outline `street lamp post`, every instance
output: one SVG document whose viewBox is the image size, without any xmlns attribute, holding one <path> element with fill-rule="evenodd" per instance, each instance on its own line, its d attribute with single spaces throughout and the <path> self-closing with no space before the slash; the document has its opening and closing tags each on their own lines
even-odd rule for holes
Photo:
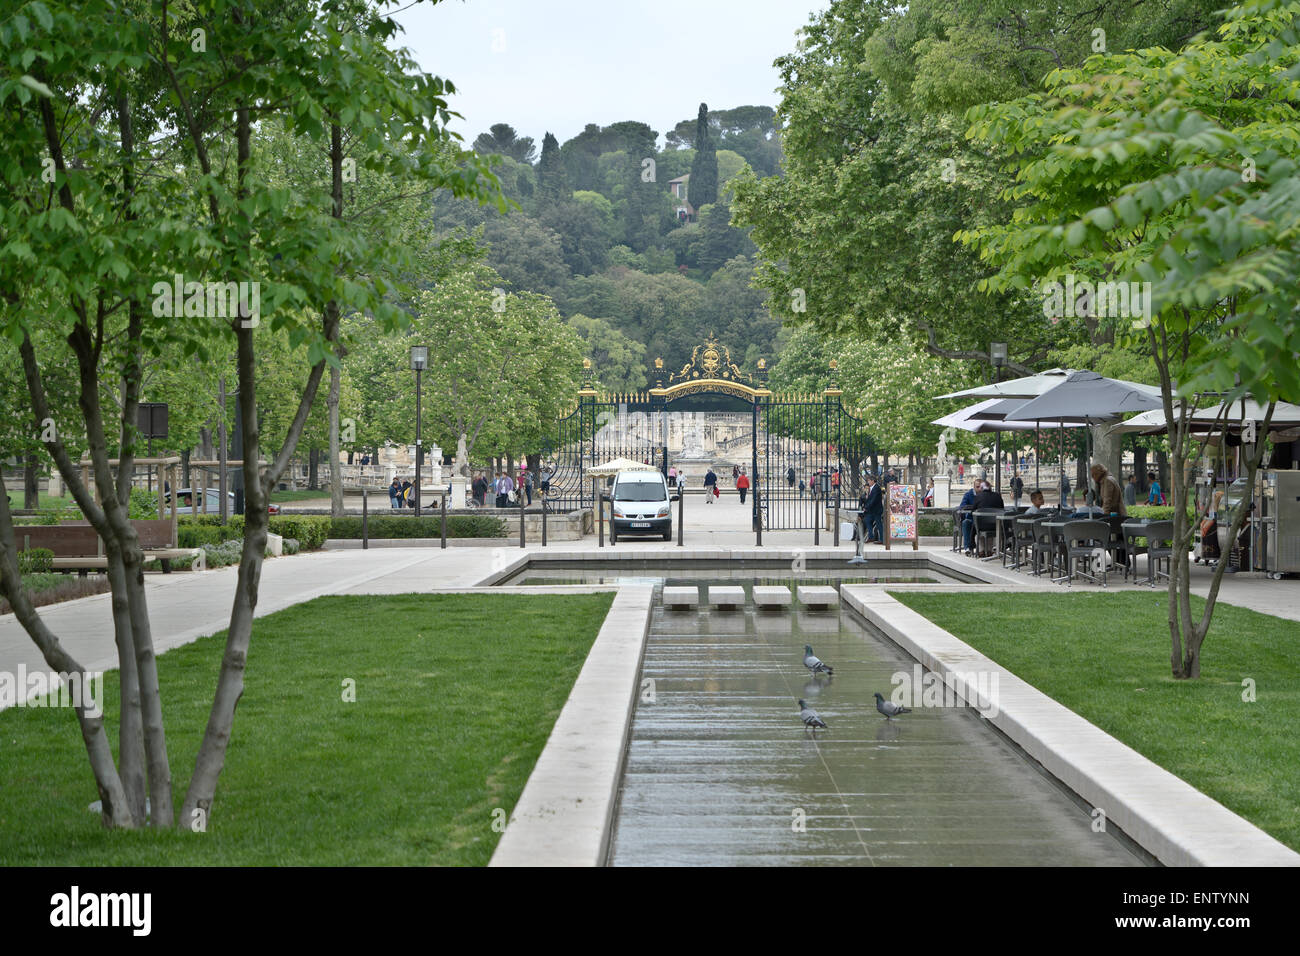
<svg viewBox="0 0 1300 956">
<path fill-rule="evenodd" d="M 427 346 L 412 346 L 410 350 L 410 368 L 415 371 L 416 379 L 416 468 L 414 496 L 416 517 L 420 517 L 421 507 L 421 497 L 420 493 L 423 459 L 422 436 L 421 425 L 422 421 L 421 406 L 421 373 L 427 367 L 428 351 Z"/>
<path fill-rule="evenodd" d="M 995 384 L 1000 381 L 1001 370 L 1008 362 L 1008 347 L 1006 342 L 990 342 L 990 360 L 994 368 Z M 995 473 L 995 489 L 1000 495 L 1001 491 L 1002 462 L 1001 453 L 1001 432 L 999 429 L 995 434 L 995 456 L 996 460 Z"/>
</svg>

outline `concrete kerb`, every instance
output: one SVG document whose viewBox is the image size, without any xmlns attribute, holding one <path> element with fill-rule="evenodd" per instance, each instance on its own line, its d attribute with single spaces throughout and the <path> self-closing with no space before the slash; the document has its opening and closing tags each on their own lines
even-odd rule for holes
<svg viewBox="0 0 1300 956">
<path fill-rule="evenodd" d="M 619 784 L 637 691 L 643 653 L 651 620 L 653 587 L 642 585 L 621 586 L 589 654 L 516 805 L 489 866 L 601 866 L 606 862 Z"/>
<path fill-rule="evenodd" d="M 1252 824 L 1022 680 L 877 587 L 845 585 L 840 592 L 845 601 L 925 667 L 943 676 L 982 671 L 997 675 L 996 713 L 986 719 L 1089 805 L 1104 811 L 1107 824 L 1116 826 L 1158 860 L 1170 866 L 1300 866 L 1300 855 Z M 953 687 L 966 699 L 965 688 L 959 681 Z"/>
</svg>

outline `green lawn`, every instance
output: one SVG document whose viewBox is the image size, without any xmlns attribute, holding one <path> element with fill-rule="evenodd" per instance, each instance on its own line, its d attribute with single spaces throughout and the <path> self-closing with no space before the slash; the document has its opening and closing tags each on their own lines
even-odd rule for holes
<svg viewBox="0 0 1300 956">
<path fill-rule="evenodd" d="M 330 500 L 330 492 L 326 490 L 297 489 L 299 490 L 273 490 L 269 498 L 272 503 L 307 501 L 312 500 Z"/>
<path fill-rule="evenodd" d="M 1202 651 L 1202 678 L 1178 682 L 1170 677 L 1170 644 L 1165 593 L 922 594 L 893 591 L 895 597 L 1066 706 L 1295 849 L 1300 850 L 1300 624 L 1220 603 Z M 1256 702 L 1242 702 L 1244 679 L 1254 679 Z M 1198 612 L 1204 601 L 1193 597 Z"/>
<path fill-rule="evenodd" d="M 72 711 L 8 708 L 0 718 L 0 865 L 479 865 L 487 863 L 500 835 L 492 829 L 493 809 L 512 810 L 609 608 L 612 594 L 591 595 L 415 595 L 321 598 L 256 621 L 247 677 L 208 832 L 108 832 L 86 807 L 98 797 Z M 223 648 L 224 633 L 168 652 L 158 659 L 176 800 L 180 804 L 203 730 Z M 105 675 L 106 714 L 117 713 L 116 672 Z M 343 679 L 356 680 L 356 703 L 342 701 Z"/>
</svg>

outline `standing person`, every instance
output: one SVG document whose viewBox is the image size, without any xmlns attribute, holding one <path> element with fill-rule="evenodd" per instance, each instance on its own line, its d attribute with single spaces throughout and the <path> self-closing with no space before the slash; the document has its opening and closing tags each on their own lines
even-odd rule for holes
<svg viewBox="0 0 1300 956">
<path fill-rule="evenodd" d="M 1135 506 L 1137 502 L 1137 494 L 1136 473 L 1130 475 L 1127 483 L 1124 487 L 1123 498 L 1126 506 Z"/>
<path fill-rule="evenodd" d="M 963 482 L 964 480 L 965 467 L 964 462 L 958 462 L 958 474 L 959 484 Z"/>
<path fill-rule="evenodd" d="M 473 500 L 477 506 L 484 507 L 486 503 L 486 497 L 488 490 L 488 483 L 483 473 L 479 472 L 475 476 L 471 486 Z"/>
<path fill-rule="evenodd" d="M 740 471 L 739 466 L 733 464 L 732 474 L 733 480 L 733 485 L 737 482 L 739 475 Z"/>
<path fill-rule="evenodd" d="M 500 508 L 504 508 L 508 506 L 507 493 L 505 489 L 505 475 L 500 471 L 498 471 L 494 482 L 494 499 L 495 507 Z"/>
<path fill-rule="evenodd" d="M 839 468 L 835 468 L 832 472 L 830 481 L 833 492 L 838 501 L 841 479 L 841 474 Z"/>
<path fill-rule="evenodd" d="M 533 475 L 531 471 L 525 467 L 520 474 L 520 486 L 525 494 L 527 506 L 531 506 L 533 494 Z"/>
<path fill-rule="evenodd" d="M 403 479 L 400 489 L 399 504 L 399 508 L 404 506 L 408 500 L 410 495 L 411 483 L 410 479 Z"/>
<path fill-rule="evenodd" d="M 1097 487 L 1100 506 L 1104 515 L 1117 515 L 1121 518 L 1127 518 L 1127 510 L 1123 500 L 1123 490 L 1115 477 L 1111 475 L 1106 467 L 1098 463 L 1091 466 L 1090 474 Z"/>
<path fill-rule="evenodd" d="M 750 480 L 742 467 L 736 479 L 736 487 L 739 493 L 739 500 L 742 505 L 745 504 L 747 492 L 750 486 Z"/>
<path fill-rule="evenodd" d="M 868 472 L 866 476 L 866 490 L 860 502 L 865 518 L 865 543 L 883 543 L 883 492 L 881 487 L 876 481 L 874 476 Z"/>
<path fill-rule="evenodd" d="M 1156 476 L 1155 472 L 1148 472 L 1148 481 L 1150 485 L 1147 504 L 1152 505 L 1165 505 L 1165 498 L 1162 491 Z"/>
<path fill-rule="evenodd" d="M 706 503 L 711 505 L 717 495 L 717 475 L 710 466 L 703 480 L 706 493 Z"/>
<path fill-rule="evenodd" d="M 675 488 L 677 485 L 677 470 L 675 464 L 670 466 L 668 473 L 668 483 L 670 488 Z"/>
<path fill-rule="evenodd" d="M 1024 481 L 1018 472 L 1011 480 L 1011 487 L 1013 498 L 1013 505 L 1018 508 L 1023 493 L 1024 485 Z"/>
<path fill-rule="evenodd" d="M 403 489 L 401 483 L 397 477 L 395 477 L 388 489 L 388 494 L 390 498 L 391 509 L 396 510 L 400 508 L 400 500 L 403 494 Z"/>
<path fill-rule="evenodd" d="M 1068 501 L 1071 494 L 1071 485 L 1068 477 L 1066 473 L 1062 471 L 1059 484 L 1060 498 L 1060 506 L 1063 508 L 1067 507 Z"/>
<path fill-rule="evenodd" d="M 786 474 L 787 486 L 793 489 L 796 482 L 796 470 L 792 467 L 788 467 Z"/>
<path fill-rule="evenodd" d="M 799 479 L 798 484 L 798 491 L 800 499 L 804 498 L 806 490 L 806 483 L 803 479 Z"/>
<path fill-rule="evenodd" d="M 934 482 L 932 477 L 928 481 L 926 491 L 922 499 L 922 506 L 927 507 L 932 507 L 934 500 Z"/>
</svg>

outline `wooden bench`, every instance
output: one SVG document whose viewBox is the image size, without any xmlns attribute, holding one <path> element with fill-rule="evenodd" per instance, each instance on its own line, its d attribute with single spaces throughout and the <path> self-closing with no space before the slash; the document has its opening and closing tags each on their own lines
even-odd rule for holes
<svg viewBox="0 0 1300 956">
<path fill-rule="evenodd" d="M 107 569 L 107 560 L 97 532 L 85 521 L 65 521 L 57 525 L 15 526 L 16 542 L 22 550 L 37 548 L 47 549 L 54 554 L 52 568 L 61 571 L 78 571 L 83 577 L 91 570 Z M 164 573 L 170 573 L 173 561 L 189 560 L 193 570 L 205 570 L 207 554 L 202 549 L 173 547 L 171 519 L 141 519 L 132 521 L 146 560 L 158 558 Z"/>
</svg>

